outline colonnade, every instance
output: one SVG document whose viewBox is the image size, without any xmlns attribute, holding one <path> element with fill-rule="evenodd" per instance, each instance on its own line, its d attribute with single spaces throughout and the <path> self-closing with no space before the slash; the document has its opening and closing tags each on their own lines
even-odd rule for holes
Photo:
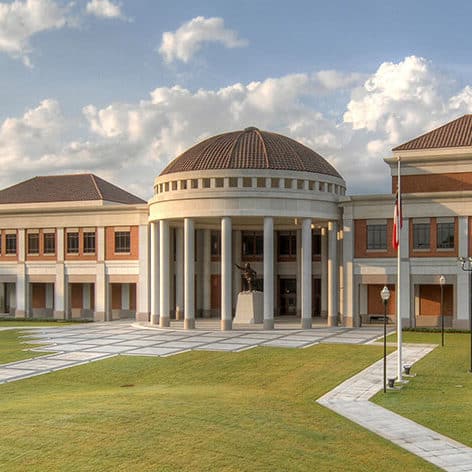
<svg viewBox="0 0 472 472">
<path fill-rule="evenodd" d="M 165 327 L 169 326 L 170 318 L 170 225 L 168 220 L 151 221 L 151 248 L 150 253 L 151 291 L 151 323 Z M 175 292 L 176 300 L 180 300 L 183 294 L 184 324 L 185 329 L 195 328 L 195 252 L 196 245 L 195 236 L 195 220 L 191 218 L 184 218 L 183 239 L 183 257 L 176 251 L 176 279 L 181 279 L 183 270 L 183 288 L 177 282 Z M 321 311 L 326 311 L 328 325 L 336 325 L 338 314 L 338 294 L 337 221 L 330 221 L 321 234 L 321 280 L 322 288 Z M 233 236 L 232 217 L 225 216 L 220 219 L 221 242 L 221 330 L 232 330 L 233 292 L 233 282 L 234 264 L 233 255 Z M 300 253 L 301 329 L 308 329 L 312 327 L 312 218 L 302 218 L 301 223 Z M 274 281 L 275 267 L 274 252 L 275 244 L 274 217 L 268 216 L 263 218 L 263 321 L 264 329 L 274 329 Z M 210 229 L 203 229 L 203 314 L 209 313 L 210 309 L 211 288 L 209 283 L 211 276 L 211 264 Z M 182 232 L 180 227 L 176 232 L 176 241 L 180 245 Z"/>
</svg>

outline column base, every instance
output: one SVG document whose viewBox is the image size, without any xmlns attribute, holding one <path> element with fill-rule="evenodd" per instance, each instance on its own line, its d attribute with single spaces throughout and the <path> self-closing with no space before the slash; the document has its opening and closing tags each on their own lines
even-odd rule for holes
<svg viewBox="0 0 472 472">
<path fill-rule="evenodd" d="M 66 318 L 65 313 L 64 311 L 54 311 L 53 316 L 54 319 L 63 320 L 67 319 Z"/>
<path fill-rule="evenodd" d="M 149 313 L 145 312 L 143 313 L 136 313 L 136 321 L 143 322 L 148 322 L 149 320 Z"/>
<path fill-rule="evenodd" d="M 322 310 L 320 314 L 321 319 L 322 318 L 325 318 L 325 320 L 328 316 L 327 311 L 323 310 Z"/>
<path fill-rule="evenodd" d="M 334 327 L 338 325 L 338 318 L 335 316 L 329 316 L 328 319 L 328 326 L 330 327 Z"/>
<path fill-rule="evenodd" d="M 195 329 L 195 319 L 185 319 L 184 322 L 184 329 Z"/>
<path fill-rule="evenodd" d="M 151 315 L 150 324 L 153 325 L 159 325 L 159 315 L 157 314 L 153 314 Z"/>
<path fill-rule="evenodd" d="M 95 312 L 94 317 L 94 321 L 98 322 L 102 322 L 105 321 L 105 312 Z"/>
<path fill-rule="evenodd" d="M 344 317 L 343 322 L 343 326 L 346 327 L 352 328 L 354 327 L 358 327 L 359 325 L 359 323 L 354 323 L 354 318 L 352 317 Z"/>
<path fill-rule="evenodd" d="M 159 322 L 160 327 L 169 327 L 170 325 L 170 321 L 169 316 L 161 316 Z"/>
<path fill-rule="evenodd" d="M 302 318 L 301 323 L 301 328 L 304 329 L 311 329 L 312 327 L 312 319 L 310 318 Z"/>
<path fill-rule="evenodd" d="M 15 318 L 26 318 L 26 312 L 23 310 L 15 310 Z"/>
<path fill-rule="evenodd" d="M 271 319 L 264 319 L 263 324 L 263 329 L 266 330 L 270 330 L 274 329 L 274 320 L 273 318 Z"/>
<path fill-rule="evenodd" d="M 225 331 L 232 330 L 232 320 L 221 320 L 220 325 L 222 331 Z"/>
</svg>

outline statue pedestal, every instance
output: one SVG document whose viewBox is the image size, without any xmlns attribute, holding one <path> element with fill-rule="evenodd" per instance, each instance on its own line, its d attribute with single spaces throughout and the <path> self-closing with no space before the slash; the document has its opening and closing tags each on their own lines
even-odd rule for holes
<svg viewBox="0 0 472 472">
<path fill-rule="evenodd" d="M 240 292 L 238 295 L 236 310 L 236 314 L 233 322 L 243 324 L 256 324 L 263 323 L 263 293 L 258 291 L 248 292 Z"/>
</svg>

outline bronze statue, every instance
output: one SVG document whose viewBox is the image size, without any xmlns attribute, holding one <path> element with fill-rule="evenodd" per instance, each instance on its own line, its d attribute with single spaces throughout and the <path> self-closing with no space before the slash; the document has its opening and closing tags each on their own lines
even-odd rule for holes
<svg viewBox="0 0 472 472">
<path fill-rule="evenodd" d="M 255 270 L 251 268 L 250 264 L 246 263 L 244 267 L 242 267 L 237 264 L 235 264 L 237 268 L 241 270 L 243 276 L 247 282 L 248 286 L 248 289 L 251 293 L 253 290 L 253 285 L 256 279 L 257 274 Z"/>
</svg>

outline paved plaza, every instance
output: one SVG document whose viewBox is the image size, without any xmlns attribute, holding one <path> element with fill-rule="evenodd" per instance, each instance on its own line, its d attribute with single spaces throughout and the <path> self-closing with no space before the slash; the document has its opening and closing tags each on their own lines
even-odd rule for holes
<svg viewBox="0 0 472 472">
<path fill-rule="evenodd" d="M 308 330 L 293 329 L 261 330 L 237 330 L 227 331 L 209 330 L 157 329 L 133 324 L 129 322 L 97 323 L 45 328 L 25 329 L 24 339 L 28 342 L 44 344 L 32 350 L 40 353 L 51 352 L 51 354 L 32 359 L 6 364 L 0 366 L 0 383 L 10 382 L 118 355 L 151 356 L 170 356 L 193 350 L 238 352 L 260 346 L 291 348 L 304 348 L 320 343 L 367 344 L 382 336 L 382 327 L 355 329 L 333 327 Z"/>
</svg>

